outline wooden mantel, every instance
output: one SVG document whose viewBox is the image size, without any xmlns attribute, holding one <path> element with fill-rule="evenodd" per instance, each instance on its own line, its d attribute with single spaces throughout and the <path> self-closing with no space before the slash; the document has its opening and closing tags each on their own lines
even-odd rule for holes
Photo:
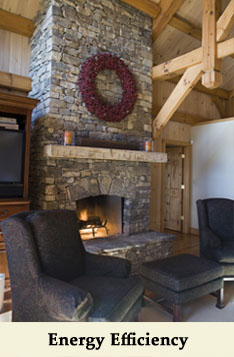
<svg viewBox="0 0 234 357">
<path fill-rule="evenodd" d="M 163 163 L 167 162 L 167 156 L 165 153 L 140 151 L 130 150 L 117 149 L 105 148 L 87 147 L 83 146 L 74 146 L 52 145 L 51 144 L 44 147 L 44 156 L 50 158 L 75 159 L 83 159 L 106 160 L 129 161 L 139 162 L 158 163 Z"/>
</svg>

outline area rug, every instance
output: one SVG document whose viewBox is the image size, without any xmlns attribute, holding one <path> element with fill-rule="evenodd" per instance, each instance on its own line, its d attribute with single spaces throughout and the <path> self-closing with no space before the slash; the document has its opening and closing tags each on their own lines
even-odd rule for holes
<svg viewBox="0 0 234 357">
<path fill-rule="evenodd" d="M 216 298 L 210 295 L 207 295 L 190 302 L 182 305 L 182 322 L 234 322 L 234 282 L 225 282 L 225 307 L 221 310 L 216 307 Z M 168 322 L 172 321 L 172 316 L 160 308 L 160 306 L 156 304 L 147 302 L 143 308 L 142 313 L 142 322 Z"/>
</svg>

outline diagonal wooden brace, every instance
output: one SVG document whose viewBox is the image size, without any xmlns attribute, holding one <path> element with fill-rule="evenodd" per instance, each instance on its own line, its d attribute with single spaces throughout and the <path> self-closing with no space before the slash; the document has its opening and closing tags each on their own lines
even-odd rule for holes
<svg viewBox="0 0 234 357">
<path fill-rule="evenodd" d="M 156 138 L 162 129 L 167 123 L 173 115 L 183 101 L 191 91 L 201 77 L 203 73 L 201 64 L 194 66 L 187 69 L 167 100 L 159 112 L 154 120 L 153 125 L 153 129 L 154 137 Z"/>
</svg>

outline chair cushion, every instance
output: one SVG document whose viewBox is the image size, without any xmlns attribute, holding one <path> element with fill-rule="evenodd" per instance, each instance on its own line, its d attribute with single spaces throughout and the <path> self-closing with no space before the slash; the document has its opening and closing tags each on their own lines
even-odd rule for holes
<svg viewBox="0 0 234 357">
<path fill-rule="evenodd" d="M 150 262 L 142 264 L 142 269 L 141 273 L 143 277 L 175 291 L 183 291 L 187 289 L 190 289 L 209 282 L 222 276 L 223 274 L 223 267 L 215 262 L 211 261 L 195 256 L 188 254 L 183 254 L 171 257 L 160 260 Z"/>
<path fill-rule="evenodd" d="M 68 281 L 82 274 L 84 270 L 84 249 L 79 235 L 76 215 L 74 211 L 64 210 L 45 210 L 43 211 L 38 211 L 28 216 L 26 220 L 29 224 L 33 233 L 42 267 L 44 273 L 61 280 Z"/>
<path fill-rule="evenodd" d="M 217 262 L 222 263 L 234 263 L 234 242 L 224 242 L 222 248 L 218 249 L 212 250 L 212 255 Z"/>
<path fill-rule="evenodd" d="M 208 222 L 208 226 L 220 237 L 223 242 L 229 240 L 234 241 L 234 201 L 229 199 L 208 199 L 205 200 L 207 211 Z"/>
<path fill-rule="evenodd" d="M 97 322 L 100 321 L 110 322 L 122 321 L 125 316 L 139 299 L 143 293 L 143 286 L 139 277 L 132 277 L 125 279 L 106 277 L 100 277 L 82 276 L 70 282 L 72 284 L 87 291 L 92 295 L 94 304 L 93 309 L 89 315 L 89 321 Z"/>
</svg>

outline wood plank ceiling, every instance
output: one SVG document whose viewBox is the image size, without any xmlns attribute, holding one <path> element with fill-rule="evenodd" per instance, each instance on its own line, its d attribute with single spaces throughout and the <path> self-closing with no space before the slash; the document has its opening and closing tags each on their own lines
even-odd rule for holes
<svg viewBox="0 0 234 357">
<path fill-rule="evenodd" d="M 38 8 L 40 1 L 41 0 L 0 0 L 0 9 L 11 12 L 13 13 L 29 19 L 33 19 L 34 18 Z"/>
</svg>

